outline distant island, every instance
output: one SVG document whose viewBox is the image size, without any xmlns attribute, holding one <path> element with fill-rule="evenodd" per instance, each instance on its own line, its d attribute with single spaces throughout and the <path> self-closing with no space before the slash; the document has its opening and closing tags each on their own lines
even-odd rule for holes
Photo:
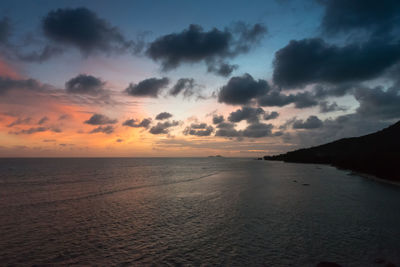
<svg viewBox="0 0 400 267">
<path fill-rule="evenodd" d="M 211 158 L 215 157 L 219 158 L 222 158 L 224 156 L 219 155 L 215 155 L 215 156 L 212 155 L 207 157 Z"/>
<path fill-rule="evenodd" d="M 400 181 L 400 121 L 380 131 L 360 137 L 346 138 L 322 145 L 309 148 L 296 150 L 283 154 L 271 156 L 264 156 L 264 160 L 270 160 L 300 163 L 309 163 L 330 164 L 336 167 L 373 175 L 379 178 L 394 181 Z"/>
</svg>

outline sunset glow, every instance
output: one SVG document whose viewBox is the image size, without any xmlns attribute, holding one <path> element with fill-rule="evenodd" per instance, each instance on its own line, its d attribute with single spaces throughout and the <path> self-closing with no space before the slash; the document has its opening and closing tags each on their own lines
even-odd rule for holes
<svg viewBox="0 0 400 267">
<path fill-rule="evenodd" d="M 86 1 L 84 5 L 77 1 L 42 1 L 25 4 L 30 13 L 20 12 L 18 2 L 4 1 L 1 8 L 8 13 L 1 21 L 0 100 L 0 157 L 63 156 L 127 157 L 204 156 L 218 154 L 235 157 L 245 157 L 284 152 L 300 147 L 314 145 L 351 135 L 361 135 L 393 123 L 398 116 L 398 88 L 392 74 L 397 71 L 397 57 L 389 60 L 373 58 L 374 49 L 398 50 L 398 42 L 391 37 L 392 29 L 388 28 L 386 37 L 376 37 L 373 45 L 369 39 L 374 33 L 367 33 L 357 38 L 351 35 L 353 30 L 369 26 L 363 25 L 348 26 L 328 24 L 331 14 L 325 5 L 315 1 L 259 1 L 245 8 L 237 3 L 225 2 L 233 5 L 226 11 L 222 2 L 210 8 L 208 4 L 182 2 L 171 10 L 163 0 L 152 4 L 145 1 L 135 1 L 115 6 L 106 1 Z M 345 67 L 355 63 L 347 54 L 349 50 L 361 64 L 375 66 L 365 70 L 361 68 L 349 76 Z M 318 61 L 327 66 L 317 67 L 290 53 L 312 58 L 318 49 L 327 55 Z M 109 122 L 86 123 L 95 114 L 108 118 Z M 329 62 L 329 52 L 350 61 L 341 66 L 341 60 Z M 83 20 L 88 28 L 70 31 L 68 27 Z M 156 116 L 165 111 L 172 116 L 157 121 Z M 142 17 L 150 12 L 156 14 L 157 20 Z M 212 121 L 222 115 L 224 123 Z M 197 12 L 210 14 L 196 17 Z M 391 103 L 384 99 L 392 97 Z"/>
</svg>

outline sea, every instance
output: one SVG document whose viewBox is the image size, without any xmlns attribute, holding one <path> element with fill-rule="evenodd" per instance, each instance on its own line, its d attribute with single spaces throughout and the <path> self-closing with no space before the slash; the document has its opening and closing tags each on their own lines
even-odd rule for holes
<svg viewBox="0 0 400 267">
<path fill-rule="evenodd" d="M 364 178 L 327 165 L 286 163 L 240 158 L 213 158 L 60 158 L 0 159 L 0 266 L 61 266 L 65 265 L 92 266 L 297 266 L 315 266 L 322 261 L 334 262 L 342 266 L 382 266 L 388 263 L 400 266 L 400 187 Z"/>
</svg>

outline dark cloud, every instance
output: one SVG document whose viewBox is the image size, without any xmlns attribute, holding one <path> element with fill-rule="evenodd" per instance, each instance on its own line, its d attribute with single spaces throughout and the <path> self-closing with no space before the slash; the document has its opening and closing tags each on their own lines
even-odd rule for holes
<svg viewBox="0 0 400 267">
<path fill-rule="evenodd" d="M 190 78 L 180 78 L 176 83 L 171 89 L 169 92 L 170 95 L 175 96 L 179 95 L 182 92 L 184 96 L 185 97 L 189 97 L 193 95 L 194 93 L 195 82 L 194 79 Z"/>
<path fill-rule="evenodd" d="M 57 127 L 54 127 L 50 128 L 50 130 L 57 133 L 61 133 L 63 131 L 59 128 Z"/>
<path fill-rule="evenodd" d="M 10 36 L 11 36 L 11 24 L 9 18 L 5 17 L 0 20 L 0 44 L 7 44 Z"/>
<path fill-rule="evenodd" d="M 214 73 L 221 76 L 226 77 L 230 76 L 232 73 L 232 72 L 238 68 L 238 65 L 225 63 L 220 63 L 212 64 L 210 63 L 207 68 L 208 72 Z"/>
<path fill-rule="evenodd" d="M 205 124 L 207 123 L 198 123 L 200 124 L 193 123 L 195 124 L 191 124 L 188 128 L 187 126 L 183 132 L 185 135 L 204 136 L 210 136 L 212 132 L 213 134 L 214 128 L 210 125 Z"/>
<path fill-rule="evenodd" d="M 88 133 L 101 133 L 110 134 L 114 132 L 114 127 L 110 125 L 106 125 L 108 126 L 100 126 L 96 128 L 95 128 L 91 131 Z"/>
<path fill-rule="evenodd" d="M 284 132 L 282 131 L 277 131 L 272 134 L 272 135 L 277 137 L 285 135 L 284 134 Z"/>
<path fill-rule="evenodd" d="M 59 116 L 58 120 L 65 120 L 70 118 L 71 116 L 67 114 L 63 114 Z"/>
<path fill-rule="evenodd" d="M 84 7 L 74 8 L 75 9 L 69 8 L 59 9 L 51 11 L 43 18 L 42 27 L 45 34 L 48 38 L 58 43 L 71 45 L 79 48 L 81 52 L 87 55 L 96 51 L 99 51 L 108 53 L 116 51 L 136 50 L 142 45 L 126 39 L 122 34 L 117 27 L 113 26 L 107 21 L 98 17 L 96 13 Z"/>
<path fill-rule="evenodd" d="M 145 118 L 140 122 L 134 119 L 129 119 L 122 123 L 124 124 L 121 125 L 137 128 L 148 128 L 151 123 L 151 118 Z"/>
<path fill-rule="evenodd" d="M 271 129 L 272 131 L 273 125 L 271 124 L 267 124 L 258 122 L 254 122 L 250 124 L 243 130 L 236 130 L 235 127 L 236 125 L 233 123 L 229 123 L 223 122 L 217 125 L 217 130 L 215 136 L 227 137 L 231 138 L 233 137 L 237 137 L 240 141 L 243 137 L 252 138 L 258 138 L 270 136 L 272 135 Z"/>
<path fill-rule="evenodd" d="M 117 121 L 116 119 L 112 119 L 104 115 L 100 114 L 93 114 L 90 119 L 85 121 L 86 124 L 94 125 L 98 125 L 113 124 L 117 123 Z"/>
<path fill-rule="evenodd" d="M 268 113 L 270 112 L 266 112 L 264 115 L 263 119 L 265 120 L 269 120 L 276 119 L 279 115 L 279 113 L 275 111 L 271 111 L 273 112 Z"/>
<path fill-rule="evenodd" d="M 229 117 L 228 115 L 228 120 L 231 122 L 239 122 L 245 119 L 248 123 L 257 122 L 259 121 L 261 115 L 265 114 L 265 112 L 262 108 L 242 107 L 242 108 L 230 113 Z"/>
<path fill-rule="evenodd" d="M 352 93 L 353 89 L 359 85 L 355 83 L 341 83 L 343 84 L 335 85 L 323 85 L 317 84 L 319 85 L 314 86 L 313 91 L 316 98 L 321 99 L 331 96 L 338 97 L 340 97 L 350 93 Z"/>
<path fill-rule="evenodd" d="M 176 68 L 183 63 L 194 63 L 203 61 L 210 67 L 226 58 L 232 58 L 239 54 L 247 52 L 255 44 L 265 35 L 266 29 L 263 25 L 257 24 L 252 26 L 242 23 L 237 23 L 234 28 L 221 30 L 214 28 L 209 31 L 204 31 L 202 27 L 198 25 L 191 25 L 186 29 L 179 33 L 174 33 L 162 36 L 157 39 L 150 44 L 146 52 L 149 57 L 156 61 L 161 62 L 162 70 L 170 70 Z M 211 67 L 208 71 L 218 72 L 221 68 L 217 68 Z M 225 74 L 229 70 L 223 66 L 221 73 Z"/>
<path fill-rule="evenodd" d="M 232 137 L 240 137 L 241 133 L 235 129 L 235 125 L 234 123 L 222 122 L 216 126 L 217 128 L 217 130 L 215 136 L 227 137 L 231 138 Z"/>
<path fill-rule="evenodd" d="M 65 87 L 65 88 L 68 93 L 79 94 L 85 94 L 96 95 L 104 93 L 104 87 L 105 83 L 99 78 L 97 78 L 93 76 L 84 74 L 80 74 L 66 82 Z"/>
<path fill-rule="evenodd" d="M 261 96 L 267 93 L 270 89 L 270 88 L 266 80 L 255 80 L 251 75 L 246 73 L 242 76 L 233 77 L 229 80 L 227 84 L 222 87 L 218 94 L 218 102 L 235 105 L 242 105 L 247 104 L 253 99 Z"/>
<path fill-rule="evenodd" d="M 396 0 L 385 0 L 381 1 L 369 0 L 354 0 L 350 1 L 344 0 L 325 0 L 319 2 L 326 6 L 321 26 L 324 32 L 329 34 L 346 33 L 352 31 L 356 31 L 363 30 L 371 32 L 375 35 L 379 35 L 388 33 L 399 25 L 400 11 L 400 2 Z"/>
<path fill-rule="evenodd" d="M 303 120 L 295 120 L 293 123 L 293 129 L 314 129 L 319 128 L 323 126 L 323 122 L 316 116 L 312 115 L 313 116 L 309 116 L 305 121 Z"/>
<path fill-rule="evenodd" d="M 205 123 L 192 123 L 190 127 L 194 129 L 203 129 L 207 127 L 207 124 Z"/>
<path fill-rule="evenodd" d="M 271 129 L 272 131 L 273 126 L 272 124 L 268 124 L 256 122 L 249 125 L 242 131 L 242 136 L 245 137 L 254 138 L 258 138 L 270 136 L 272 135 Z"/>
<path fill-rule="evenodd" d="M 276 106 L 281 107 L 293 103 L 296 108 L 305 108 L 314 106 L 318 104 L 317 98 L 315 94 L 310 92 L 302 92 L 295 94 L 291 94 L 287 95 L 282 93 L 276 89 L 271 89 L 266 80 L 254 80 L 252 76 L 246 73 L 245 75 L 231 78 L 226 85 L 222 87 L 218 95 L 218 101 L 224 103 L 235 105 L 236 104 L 247 104 L 253 100 L 256 100 L 260 106 Z"/>
<path fill-rule="evenodd" d="M 12 61 L 19 60 L 29 62 L 38 62 L 40 63 L 56 55 L 62 54 L 65 50 L 63 48 L 56 46 L 52 44 L 48 44 L 44 45 L 41 49 L 28 52 L 26 51 L 26 47 L 32 43 L 39 41 L 35 38 L 27 38 L 28 40 L 27 42 L 26 39 L 23 45 L 11 41 L 16 38 L 9 40 L 13 33 L 12 25 L 11 21 L 8 17 L 4 17 L 4 18 L 0 20 L 0 48 L 2 48 L 1 52 L 3 57 L 8 59 Z"/>
<path fill-rule="evenodd" d="M 276 52 L 274 62 L 274 68 L 273 77 L 274 83 L 287 89 L 302 87 L 308 84 L 317 83 L 330 83 L 334 84 L 348 82 L 368 80 L 375 78 L 380 75 L 388 68 L 396 63 L 400 58 L 400 44 L 396 42 L 392 43 L 387 40 L 375 39 L 362 44 L 351 44 L 340 47 L 335 45 L 327 44 L 324 40 L 317 38 L 305 39 L 298 41 L 293 40 L 285 47 Z"/>
<path fill-rule="evenodd" d="M 116 142 L 120 143 L 124 141 L 124 140 L 119 138 L 119 139 L 116 140 Z"/>
<path fill-rule="evenodd" d="M 39 90 L 43 89 L 43 86 L 37 81 L 33 79 L 14 79 L 0 76 L 0 95 L 5 93 L 11 90 L 19 90 L 17 89 L 24 90 Z"/>
<path fill-rule="evenodd" d="M 16 56 L 18 59 L 23 61 L 30 62 L 37 62 L 41 63 L 55 56 L 61 55 L 64 51 L 65 50 L 60 47 L 59 47 L 52 45 L 45 45 L 41 50 L 29 52 L 30 53 L 24 53 L 20 51 L 15 50 Z"/>
<path fill-rule="evenodd" d="M 18 118 L 14 121 L 8 125 L 6 126 L 8 127 L 12 127 L 18 125 L 23 125 L 28 124 L 30 123 L 32 119 L 31 117 L 26 117 L 28 118 Z"/>
<path fill-rule="evenodd" d="M 255 24 L 252 26 L 243 22 L 237 22 L 234 26 L 234 31 L 238 33 L 239 35 L 239 40 L 237 50 L 242 50 L 240 51 L 247 52 L 250 48 L 250 44 L 259 42 L 264 36 L 267 32 L 267 28 L 264 25 L 260 24 Z"/>
<path fill-rule="evenodd" d="M 287 95 L 280 92 L 281 91 L 274 90 L 258 98 L 258 104 L 261 106 L 276 106 L 281 107 L 290 104 L 294 104 L 296 108 L 306 108 L 314 106 L 318 104 L 315 95 L 309 92 L 303 92 L 295 94 L 291 94 Z"/>
<path fill-rule="evenodd" d="M 152 97 L 157 98 L 161 90 L 166 87 L 169 83 L 169 79 L 165 77 L 160 79 L 156 78 L 151 78 L 141 81 L 137 84 L 133 84 L 131 83 L 125 91 L 130 95 L 132 96 L 145 97 Z"/>
<path fill-rule="evenodd" d="M 62 130 L 57 128 L 39 127 L 31 127 L 33 128 L 18 130 L 20 131 L 15 131 L 9 132 L 9 133 L 17 135 L 22 134 L 33 134 L 41 132 L 50 131 L 57 133 L 60 133 L 61 131 Z"/>
<path fill-rule="evenodd" d="M 331 103 L 330 103 L 326 101 L 323 101 L 319 103 L 320 112 L 322 113 L 326 113 L 336 111 L 346 111 L 347 109 L 346 107 L 340 106 L 335 102 Z"/>
<path fill-rule="evenodd" d="M 224 120 L 224 119 L 223 115 L 214 115 L 213 118 L 213 124 L 219 124 L 225 121 Z"/>
<path fill-rule="evenodd" d="M 156 135 L 157 134 L 168 134 L 169 132 L 169 128 L 179 125 L 179 121 L 173 121 L 171 122 L 167 121 L 165 122 L 158 122 L 157 125 L 153 126 L 149 131 L 151 133 Z"/>
<path fill-rule="evenodd" d="M 10 132 L 17 135 L 20 134 L 32 134 L 40 132 L 44 132 L 48 130 L 48 128 L 46 127 L 32 127 L 32 128 L 20 130 L 21 131 Z"/>
<path fill-rule="evenodd" d="M 318 103 L 313 94 L 308 92 L 304 92 L 293 95 L 292 94 L 293 100 L 294 105 L 295 103 L 295 107 L 300 109 L 302 108 L 306 108 L 314 106 L 318 104 Z"/>
<path fill-rule="evenodd" d="M 385 90 L 379 86 L 372 89 L 368 88 L 362 87 L 356 89 L 354 95 L 356 99 L 360 104 L 356 112 L 361 116 L 370 118 L 389 119 L 400 118 L 400 87 L 394 86 L 390 87 Z"/>
<path fill-rule="evenodd" d="M 287 95 L 283 94 L 278 91 L 274 90 L 275 91 L 272 91 L 267 94 L 263 95 L 258 98 L 258 104 L 261 106 L 276 106 L 281 107 L 290 104 L 294 102 L 294 98 L 293 95 Z"/>
<path fill-rule="evenodd" d="M 39 125 L 41 125 L 47 122 L 48 120 L 49 122 L 49 118 L 46 116 L 42 117 L 38 122 Z"/>
<path fill-rule="evenodd" d="M 162 120 L 171 118 L 173 115 L 167 112 L 162 112 L 158 114 L 155 118 L 157 120 Z"/>
<path fill-rule="evenodd" d="M 227 31 L 221 31 L 215 28 L 208 32 L 204 32 L 201 26 L 197 25 L 190 25 L 188 29 L 186 29 L 180 33 L 175 33 L 163 36 L 151 43 L 146 53 L 154 60 L 160 61 L 164 70 L 173 69 L 177 67 L 184 62 L 195 62 L 207 59 L 209 60 L 221 56 L 225 56 L 229 55 L 230 43 L 233 35 Z"/>
</svg>

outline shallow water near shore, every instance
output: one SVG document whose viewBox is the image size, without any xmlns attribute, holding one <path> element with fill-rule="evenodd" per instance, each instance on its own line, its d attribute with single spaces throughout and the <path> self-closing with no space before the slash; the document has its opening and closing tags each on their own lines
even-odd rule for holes
<svg viewBox="0 0 400 267">
<path fill-rule="evenodd" d="M 0 159 L 0 265 L 66 264 L 93 265 L 134 265 L 153 264 L 222 265 L 313 266 L 322 261 L 333 261 L 345 266 L 377 266 L 373 261 L 379 257 L 400 266 L 400 187 L 382 183 L 356 176 L 330 166 L 262 161 L 247 159 L 209 158 L 140 158 L 99 159 Z"/>
</svg>

